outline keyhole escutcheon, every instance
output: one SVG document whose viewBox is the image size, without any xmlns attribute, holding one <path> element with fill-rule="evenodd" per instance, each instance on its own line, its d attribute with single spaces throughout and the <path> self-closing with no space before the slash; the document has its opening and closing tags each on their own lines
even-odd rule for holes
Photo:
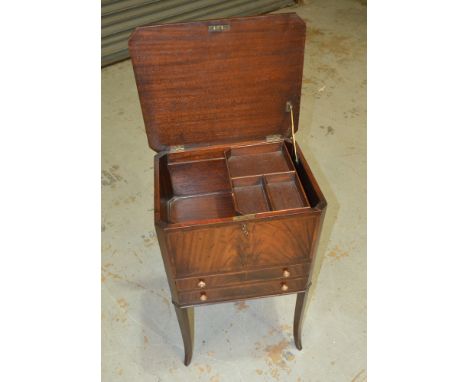
<svg viewBox="0 0 468 382">
<path fill-rule="evenodd" d="M 242 231 L 245 236 L 248 237 L 249 233 L 247 227 L 247 226 L 244 222 L 241 226 Z"/>
</svg>

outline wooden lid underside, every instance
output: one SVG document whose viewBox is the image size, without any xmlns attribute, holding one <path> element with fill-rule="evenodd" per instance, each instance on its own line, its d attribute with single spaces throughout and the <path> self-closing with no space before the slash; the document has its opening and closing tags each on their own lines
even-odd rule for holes
<svg viewBox="0 0 468 382">
<path fill-rule="evenodd" d="M 129 39 L 129 47 L 150 147 L 157 151 L 167 150 L 171 146 L 183 145 L 188 146 L 206 145 L 264 139 L 270 135 L 291 136 L 290 116 L 286 109 L 286 102 L 292 102 L 296 131 L 299 115 L 305 36 L 305 24 L 295 13 L 162 25 L 138 28 Z"/>
</svg>

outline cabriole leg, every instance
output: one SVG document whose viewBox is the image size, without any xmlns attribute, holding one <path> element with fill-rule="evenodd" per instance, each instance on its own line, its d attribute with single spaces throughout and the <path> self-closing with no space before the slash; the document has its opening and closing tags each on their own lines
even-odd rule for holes
<svg viewBox="0 0 468 382">
<path fill-rule="evenodd" d="M 302 329 L 305 311 L 306 309 L 306 303 L 307 299 L 308 291 L 304 292 L 297 293 L 296 304 L 295 308 L 294 321 L 294 330 L 293 328 L 294 336 L 294 341 L 296 346 L 298 350 L 302 350 Z"/>
<path fill-rule="evenodd" d="M 174 305 L 182 336 L 184 345 L 185 355 L 184 363 L 187 367 L 190 363 L 192 358 L 194 341 L 194 307 L 181 308 Z"/>
</svg>

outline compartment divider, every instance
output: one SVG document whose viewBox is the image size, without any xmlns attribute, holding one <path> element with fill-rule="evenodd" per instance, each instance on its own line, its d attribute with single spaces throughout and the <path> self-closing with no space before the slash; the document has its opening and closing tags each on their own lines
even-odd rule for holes
<svg viewBox="0 0 468 382">
<path fill-rule="evenodd" d="M 283 140 L 281 148 L 284 156 L 285 157 L 289 167 L 292 170 L 290 171 L 296 172 L 294 162 L 289 151 L 286 146 L 285 142 Z"/>
<path fill-rule="evenodd" d="M 228 161 L 228 153 L 229 149 L 225 149 L 224 152 L 224 159 L 227 170 L 228 178 L 229 176 L 229 181 L 234 208 L 235 212 L 235 216 L 237 216 L 241 215 L 241 214 L 238 207 L 237 199 L 235 195 L 234 188 L 233 180 L 234 178 L 232 177 Z"/>
<path fill-rule="evenodd" d="M 294 170 L 287 170 L 289 171 L 272 172 L 268 172 L 261 174 L 253 175 L 239 176 L 230 178 L 230 179 L 235 180 L 247 178 L 253 178 L 267 176 L 273 175 L 288 174 L 294 174 L 297 172 Z"/>
<path fill-rule="evenodd" d="M 267 184 L 266 178 L 266 174 L 263 174 L 262 177 L 262 184 L 267 200 L 267 201 L 270 211 L 274 211 L 274 207 L 273 206 L 271 197 Z"/>
</svg>

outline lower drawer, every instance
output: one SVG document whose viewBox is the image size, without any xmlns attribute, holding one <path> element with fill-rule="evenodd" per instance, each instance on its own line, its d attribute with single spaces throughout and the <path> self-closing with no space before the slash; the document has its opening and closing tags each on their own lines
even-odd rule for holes
<svg viewBox="0 0 468 382">
<path fill-rule="evenodd" d="M 185 292 L 179 292 L 179 305 L 191 305 L 217 302 L 233 300 L 284 294 L 305 290 L 307 283 L 307 278 L 295 278 L 297 279 L 277 280 L 264 282 L 246 283 L 239 284 L 228 287 Z"/>
<path fill-rule="evenodd" d="M 200 290 L 202 288 L 206 289 L 220 287 L 245 282 L 264 281 L 277 279 L 307 277 L 310 267 L 310 263 L 299 264 L 273 267 L 234 273 L 211 275 L 196 277 L 192 277 L 180 279 L 176 279 L 177 290 L 180 291 Z"/>
</svg>

